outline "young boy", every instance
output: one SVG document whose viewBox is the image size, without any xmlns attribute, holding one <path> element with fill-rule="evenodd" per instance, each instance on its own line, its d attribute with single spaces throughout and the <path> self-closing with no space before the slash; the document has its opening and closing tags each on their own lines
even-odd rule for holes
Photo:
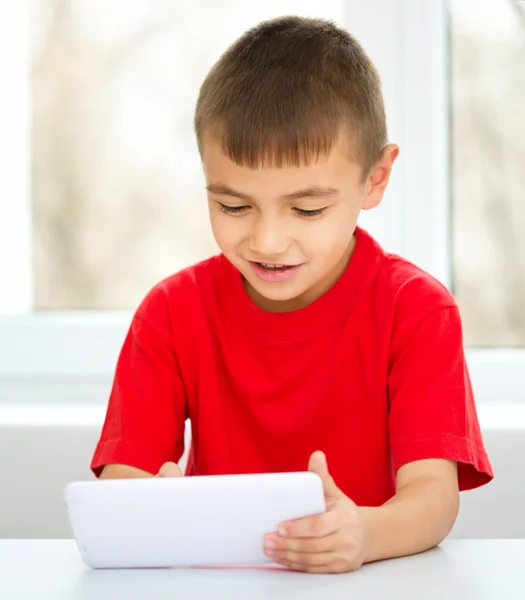
<svg viewBox="0 0 525 600">
<path fill-rule="evenodd" d="M 192 441 L 186 475 L 313 470 L 323 478 L 327 507 L 325 514 L 286 523 L 264 538 L 265 552 L 284 565 L 313 573 L 353 571 L 366 562 L 420 552 L 441 542 L 451 530 L 458 512 L 459 492 L 488 483 L 493 475 L 482 441 L 463 350 L 460 318 L 453 298 L 441 284 L 411 263 L 386 252 L 356 224 L 360 211 L 375 208 L 381 201 L 399 148 L 387 142 L 384 108 L 378 74 L 360 45 L 345 31 L 326 21 L 286 16 L 260 24 L 238 39 L 211 69 L 202 86 L 196 108 L 195 127 L 206 178 L 211 225 L 222 254 L 168 277 L 150 291 L 136 312 L 120 355 L 103 432 L 92 462 L 93 473 L 104 478 L 183 475 L 177 465 L 184 451 L 184 420 L 191 419 Z"/>
</svg>

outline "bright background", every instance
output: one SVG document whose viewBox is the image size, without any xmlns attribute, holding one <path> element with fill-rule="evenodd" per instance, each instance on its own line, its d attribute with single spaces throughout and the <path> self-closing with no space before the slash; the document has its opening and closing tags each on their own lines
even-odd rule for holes
<svg viewBox="0 0 525 600">
<path fill-rule="evenodd" d="M 65 530 L 57 500 L 62 481 L 87 474 L 86 466 L 102 421 L 116 358 L 135 307 L 153 285 L 164 277 L 217 251 L 208 226 L 203 176 L 192 129 L 194 105 L 202 79 L 224 48 L 246 29 L 265 18 L 292 13 L 333 19 L 357 36 L 376 63 L 382 77 L 391 140 L 399 143 L 402 151 L 383 205 L 360 221 L 389 250 L 400 253 L 434 274 L 454 292 L 463 318 L 468 358 L 482 423 L 493 458 L 505 475 L 493 492 L 472 493 L 473 503 L 485 501 L 492 493 L 523 504 L 525 497 L 512 492 L 525 450 L 525 5 L 516 0 L 322 0 L 268 0 L 262 4 L 236 0 L 27 0 L 0 4 L 0 287 L 0 473 L 8 494 L 0 494 L 0 536 L 62 535 Z M 36 487 L 41 493 L 38 506 L 19 475 L 39 464 Z M 520 519 L 508 509 L 501 531 L 510 532 Z M 463 531 L 483 534 L 476 521 L 465 523 Z M 24 506 L 34 516 L 22 517 Z"/>
</svg>

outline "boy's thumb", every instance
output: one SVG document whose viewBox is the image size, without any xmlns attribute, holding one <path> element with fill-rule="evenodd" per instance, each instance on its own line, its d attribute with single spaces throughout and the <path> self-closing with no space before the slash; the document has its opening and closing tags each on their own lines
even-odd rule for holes
<svg viewBox="0 0 525 600">
<path fill-rule="evenodd" d="M 183 473 L 177 463 L 171 462 L 165 462 L 161 467 L 159 471 L 156 476 L 159 477 L 182 477 Z"/>
<path fill-rule="evenodd" d="M 337 498 L 345 494 L 337 487 L 331 475 L 329 474 L 327 462 L 325 454 L 321 451 L 316 451 L 311 455 L 308 467 L 308 471 L 313 472 L 320 476 L 323 482 L 325 498 Z"/>
</svg>

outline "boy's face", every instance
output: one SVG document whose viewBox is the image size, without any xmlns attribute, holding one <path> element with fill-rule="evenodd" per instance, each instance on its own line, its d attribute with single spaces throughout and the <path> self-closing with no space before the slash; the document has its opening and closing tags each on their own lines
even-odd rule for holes
<svg viewBox="0 0 525 600">
<path fill-rule="evenodd" d="M 392 165 L 398 153 L 398 146 L 390 145 L 386 147 L 378 164 L 363 183 L 360 165 L 349 159 L 348 148 L 342 136 L 328 156 L 306 166 L 267 167 L 255 169 L 237 165 L 224 154 L 217 142 L 208 139 L 204 145 L 203 162 L 208 194 L 210 219 L 214 236 L 222 252 L 242 274 L 248 294 L 264 310 L 275 312 L 295 310 L 308 305 L 328 290 L 342 274 L 353 252 L 355 227 L 361 210 L 373 208 L 380 203 L 389 178 Z"/>
</svg>

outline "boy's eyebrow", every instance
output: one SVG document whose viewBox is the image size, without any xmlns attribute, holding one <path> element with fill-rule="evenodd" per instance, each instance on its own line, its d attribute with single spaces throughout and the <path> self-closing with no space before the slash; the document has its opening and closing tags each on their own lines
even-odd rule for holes
<svg viewBox="0 0 525 600">
<path fill-rule="evenodd" d="M 290 200 L 294 200 L 306 197 L 325 197 L 334 195 L 339 193 L 338 189 L 331 187 L 323 187 L 316 185 L 308 187 L 281 196 L 281 199 Z M 213 193 L 236 197 L 248 201 L 253 201 L 253 198 L 247 195 L 237 191 L 223 184 L 218 183 L 216 184 L 212 183 L 205 186 L 207 190 Z"/>
</svg>

